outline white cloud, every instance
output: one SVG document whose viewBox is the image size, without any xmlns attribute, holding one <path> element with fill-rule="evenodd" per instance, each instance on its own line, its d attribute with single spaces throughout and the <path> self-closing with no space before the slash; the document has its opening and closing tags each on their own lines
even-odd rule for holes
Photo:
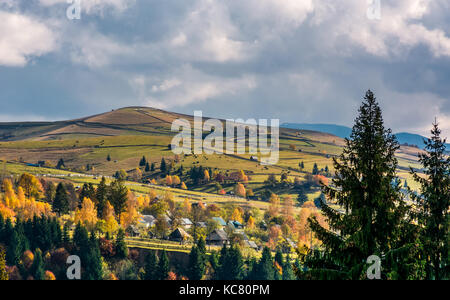
<svg viewBox="0 0 450 300">
<path fill-rule="evenodd" d="M 31 58 L 43 55 L 54 50 L 56 46 L 55 34 L 46 25 L 31 17 L 14 13 L 0 11 L 0 18 L 1 22 L 0 31 L 0 65 L 11 66 L 24 66 Z"/>
<path fill-rule="evenodd" d="M 212 99 L 216 97 L 225 95 L 237 97 L 239 93 L 254 89 L 257 84 L 255 78 L 249 75 L 244 75 L 237 78 L 221 78 L 205 74 L 189 66 L 184 66 L 173 71 L 173 75 L 168 78 L 160 78 L 157 76 L 149 76 L 139 75 L 129 80 L 130 85 L 132 86 L 143 104 L 165 109 L 177 106 L 183 106 L 188 104 L 197 103 Z"/>
<path fill-rule="evenodd" d="M 107 66 L 114 62 L 114 60 L 119 60 L 120 55 L 129 55 L 133 53 L 133 50 L 128 46 L 114 40 L 114 39 L 101 34 L 93 29 L 80 32 L 77 37 L 73 39 L 70 54 L 72 61 L 76 64 L 84 65 L 93 68 L 99 68 Z"/>
</svg>

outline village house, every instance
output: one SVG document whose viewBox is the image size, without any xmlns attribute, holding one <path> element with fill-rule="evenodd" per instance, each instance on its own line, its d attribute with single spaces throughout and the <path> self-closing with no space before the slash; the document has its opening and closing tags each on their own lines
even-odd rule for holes
<svg viewBox="0 0 450 300">
<path fill-rule="evenodd" d="M 176 228 L 169 236 L 169 240 L 181 243 L 183 243 L 190 239 L 190 235 L 189 234 L 185 232 L 185 230 L 181 228 Z"/>
<path fill-rule="evenodd" d="M 226 232 L 224 230 L 220 229 L 216 229 L 208 235 L 206 239 L 206 243 L 207 245 L 222 246 L 228 242 L 228 236 Z"/>
</svg>

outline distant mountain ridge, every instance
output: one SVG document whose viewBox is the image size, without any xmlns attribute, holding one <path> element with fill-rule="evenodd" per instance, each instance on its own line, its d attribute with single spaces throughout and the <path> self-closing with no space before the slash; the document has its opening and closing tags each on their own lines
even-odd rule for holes
<svg viewBox="0 0 450 300">
<path fill-rule="evenodd" d="M 346 138 L 350 137 L 352 129 L 349 127 L 333 124 L 318 124 L 296 123 L 284 123 L 280 126 L 283 127 L 293 129 L 307 130 L 318 131 L 327 133 L 335 135 L 342 138 Z M 395 135 L 400 144 L 415 145 L 422 149 L 424 148 L 423 140 L 427 138 L 420 135 L 404 132 L 396 133 Z M 450 151 L 450 144 L 446 143 L 447 151 Z"/>
</svg>

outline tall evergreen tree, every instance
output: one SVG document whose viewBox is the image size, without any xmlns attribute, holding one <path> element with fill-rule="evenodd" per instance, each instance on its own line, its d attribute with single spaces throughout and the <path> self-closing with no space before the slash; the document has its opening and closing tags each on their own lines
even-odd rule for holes
<svg viewBox="0 0 450 300">
<path fill-rule="evenodd" d="M 260 261 L 255 265 L 253 270 L 252 271 L 251 279 L 254 280 L 273 280 L 274 278 L 275 271 L 273 266 L 273 262 L 272 255 L 269 248 L 268 247 L 264 247 Z"/>
<path fill-rule="evenodd" d="M 332 208 L 324 202 L 321 203 L 322 210 L 326 217 L 330 229 L 322 227 L 315 218 L 309 219 L 310 227 L 323 245 L 321 251 L 312 251 L 305 262 L 310 269 L 305 275 L 314 278 L 328 279 L 332 278 L 353 279 L 359 279 L 366 278 L 367 260 L 370 255 L 377 255 L 381 258 L 392 255 L 393 251 L 406 245 L 405 241 L 400 237 L 405 216 L 406 208 L 401 196 L 399 184 L 395 184 L 397 161 L 395 153 L 399 146 L 391 131 L 384 128 L 381 110 L 373 93 L 369 90 L 366 94 L 351 134 L 351 138 L 346 140 L 346 145 L 339 159 L 333 158 L 336 175 L 332 185 L 323 187 L 324 192 L 329 199 L 342 207 L 344 212 Z M 383 277 L 392 271 L 390 265 L 383 263 Z"/>
<path fill-rule="evenodd" d="M 292 265 L 291 260 L 289 254 L 288 256 L 287 254 L 286 259 L 283 265 L 283 270 L 282 279 L 285 280 L 294 280 L 296 279 L 294 274 Z"/>
<path fill-rule="evenodd" d="M 96 199 L 97 217 L 102 218 L 103 216 L 103 212 L 106 206 L 107 199 L 108 193 L 108 187 L 106 184 L 106 180 L 103 176 L 97 188 L 95 197 Z"/>
<path fill-rule="evenodd" d="M 84 279 L 89 280 L 101 280 L 103 276 L 102 263 L 102 257 L 100 252 L 99 243 L 94 233 L 91 233 L 91 235 L 89 243 L 89 247 L 88 260 L 85 264 L 85 270 Z"/>
<path fill-rule="evenodd" d="M 145 262 L 144 269 L 145 273 L 144 276 L 144 280 L 157 280 L 156 273 L 157 275 L 157 265 L 158 267 L 157 257 L 155 251 L 150 251 L 150 252 L 145 258 Z"/>
<path fill-rule="evenodd" d="M 164 158 L 161 159 L 160 169 L 162 173 L 165 173 L 167 169 L 167 167 L 166 162 Z"/>
<path fill-rule="evenodd" d="M 190 280 L 201 280 L 204 274 L 205 268 L 203 258 L 198 247 L 197 246 L 193 246 L 190 253 L 189 257 L 188 276 Z"/>
<path fill-rule="evenodd" d="M 315 175 L 319 174 L 319 171 L 317 163 L 314 163 L 313 167 L 312 174 Z"/>
<path fill-rule="evenodd" d="M 244 275 L 244 263 L 241 252 L 240 252 L 239 248 L 235 245 L 230 246 L 229 249 L 225 244 L 221 251 L 219 262 L 219 266 L 217 272 L 217 279 L 222 280 L 239 280 L 243 279 Z"/>
<path fill-rule="evenodd" d="M 14 265 L 18 265 L 22 254 L 24 249 L 23 248 L 23 243 L 21 235 L 16 231 L 18 230 L 13 230 L 13 232 L 12 236 L 8 245 L 8 250 L 7 248 L 6 256 L 8 264 L 12 266 Z"/>
<path fill-rule="evenodd" d="M 147 164 L 147 160 L 146 160 L 145 156 L 143 156 L 139 163 L 139 166 L 143 167 L 144 166 Z"/>
<path fill-rule="evenodd" d="M 55 198 L 53 202 L 53 211 L 59 214 L 59 215 L 66 214 L 69 212 L 69 206 L 68 195 L 65 187 L 63 183 L 59 183 L 56 190 Z"/>
<path fill-rule="evenodd" d="M 165 250 L 164 249 L 161 253 L 159 260 L 156 276 L 157 280 L 165 280 L 168 278 L 168 274 L 170 270 L 169 261 L 168 255 L 167 254 Z"/>
<path fill-rule="evenodd" d="M 115 208 L 114 209 L 115 213 L 118 218 L 120 224 L 122 214 L 126 209 L 126 205 L 128 198 L 128 190 L 126 186 L 124 184 L 122 180 L 117 179 L 112 182 L 109 188 L 109 197 L 111 205 Z"/>
<path fill-rule="evenodd" d="M 120 228 L 117 235 L 115 242 L 116 257 L 120 258 L 118 259 L 123 259 L 127 258 L 128 254 L 128 250 L 127 246 L 125 242 L 125 233 L 123 229 L 121 228 Z"/>
<path fill-rule="evenodd" d="M 36 249 L 35 253 L 34 254 L 34 258 L 33 263 L 31 269 L 31 273 L 35 281 L 36 280 L 43 280 L 45 279 L 44 260 L 43 262 L 42 252 L 40 249 Z"/>
<path fill-rule="evenodd" d="M 426 260 L 425 270 L 427 279 L 434 279 L 438 280 L 450 277 L 449 269 L 450 265 L 449 260 L 450 197 L 450 157 L 445 155 L 446 145 L 445 147 L 446 140 L 440 137 L 441 131 L 435 121 L 431 131 L 431 137 L 425 141 L 425 146 L 426 153 L 419 153 L 419 161 L 422 165 L 426 177 L 419 176 L 417 172 L 411 169 L 414 178 L 420 185 L 420 190 L 421 194 L 411 193 L 413 200 L 416 202 L 418 210 L 417 217 L 417 222 L 420 228 L 420 241 L 423 247 L 422 257 Z"/>
</svg>

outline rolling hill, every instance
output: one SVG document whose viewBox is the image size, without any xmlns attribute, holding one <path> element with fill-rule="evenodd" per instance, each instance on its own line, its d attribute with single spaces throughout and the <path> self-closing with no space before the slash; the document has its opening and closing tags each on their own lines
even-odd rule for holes
<svg viewBox="0 0 450 300">
<path fill-rule="evenodd" d="M 28 168 L 33 173 L 46 174 L 49 168 L 55 170 L 50 173 L 59 173 L 55 167 L 60 159 L 64 161 L 64 171 L 88 174 L 95 176 L 112 176 L 115 172 L 123 169 L 130 174 L 130 181 L 139 167 L 145 180 L 155 178 L 160 180 L 162 175 L 158 170 L 162 158 L 171 163 L 175 170 L 183 166 L 187 171 L 197 165 L 224 174 L 232 174 L 243 169 L 250 178 L 247 187 L 260 194 L 265 188 L 265 182 L 270 174 L 279 178 L 283 172 L 292 183 L 297 178 L 304 181 L 316 163 L 321 170 L 327 168 L 333 173 L 333 158 L 341 153 L 345 141 L 341 138 L 328 133 L 303 129 L 280 128 L 279 159 L 278 164 L 266 166 L 261 164 L 248 154 L 183 155 L 179 157 L 175 156 L 168 146 L 176 133 L 171 131 L 172 122 L 180 117 L 193 123 L 192 116 L 145 107 L 128 107 L 100 114 L 73 120 L 50 122 L 0 123 L 0 160 L 6 162 L 5 171 L 13 175 Z M 417 147 L 402 147 L 397 154 L 399 161 L 399 176 L 411 182 L 408 167 L 421 168 L 417 161 Z M 213 183 L 193 187 L 187 186 L 200 192 L 217 193 L 216 187 Z M 146 171 L 138 164 L 143 156 L 156 167 L 156 171 Z M 297 198 L 297 192 L 288 188 L 277 191 L 281 196 L 290 194 Z M 223 184 L 225 191 L 234 190 L 234 184 Z M 47 168 L 35 168 L 39 163 Z M 299 168 L 300 163 L 305 164 L 303 169 Z M 318 197 L 314 193 L 310 197 Z"/>
<path fill-rule="evenodd" d="M 302 129 L 329 133 L 337 136 L 341 138 L 349 138 L 352 130 L 351 128 L 344 126 L 332 124 L 317 124 L 295 123 L 284 123 L 280 126 L 287 128 L 296 129 Z M 400 144 L 414 145 L 422 149 L 424 148 L 423 140 L 426 138 L 420 135 L 404 132 L 400 133 L 396 133 L 395 135 Z M 446 143 L 447 151 L 450 151 L 450 144 Z"/>
</svg>

